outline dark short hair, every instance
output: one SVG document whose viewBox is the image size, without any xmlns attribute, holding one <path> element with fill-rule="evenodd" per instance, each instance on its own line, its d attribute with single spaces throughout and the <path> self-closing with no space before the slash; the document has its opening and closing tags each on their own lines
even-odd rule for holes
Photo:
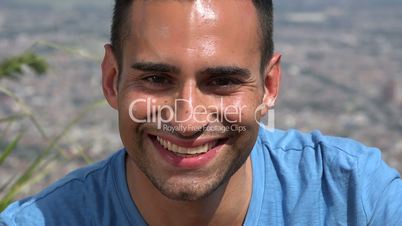
<svg viewBox="0 0 402 226">
<path fill-rule="evenodd" d="M 124 41 L 130 33 L 129 26 L 129 20 L 126 18 L 129 16 L 131 5 L 134 0 L 115 0 L 115 3 L 111 28 L 111 44 L 113 48 L 114 53 L 116 57 L 120 68 L 121 68 L 122 64 L 122 58 L 124 45 Z M 261 62 L 260 69 L 262 73 L 267 62 L 272 56 L 274 47 L 273 40 L 273 9 L 272 0 L 253 0 L 253 3 L 257 10 L 258 15 L 261 29 L 259 32 L 261 32 Z"/>
</svg>

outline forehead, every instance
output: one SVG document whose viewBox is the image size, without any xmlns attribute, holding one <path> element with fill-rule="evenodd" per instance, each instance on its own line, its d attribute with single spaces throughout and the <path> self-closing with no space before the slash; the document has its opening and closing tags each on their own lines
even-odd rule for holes
<svg viewBox="0 0 402 226">
<path fill-rule="evenodd" d="M 130 34 L 126 42 L 125 46 L 132 56 L 140 59 L 142 58 L 154 60 L 177 60 L 180 56 L 189 60 L 193 58 L 198 60 L 218 61 L 223 57 L 227 60 L 241 61 L 245 59 L 249 59 L 251 55 L 255 55 L 260 56 L 259 48 L 259 33 L 257 13 L 255 8 L 251 0 L 185 0 L 181 1 L 177 0 L 138 0 L 133 3 L 129 17 L 130 23 Z"/>
</svg>

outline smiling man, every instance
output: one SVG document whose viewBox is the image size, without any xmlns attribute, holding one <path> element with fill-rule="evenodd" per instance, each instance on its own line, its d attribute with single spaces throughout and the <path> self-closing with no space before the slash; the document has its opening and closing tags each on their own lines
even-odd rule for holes
<svg viewBox="0 0 402 226">
<path fill-rule="evenodd" d="M 272 31 L 272 2 L 267 0 L 218 0 L 214 1 L 192 0 L 116 0 L 112 27 L 111 44 L 105 45 L 105 54 L 102 66 L 102 83 L 104 94 L 110 105 L 118 111 L 120 135 L 125 148 L 103 161 L 73 172 L 38 194 L 12 204 L 1 214 L 0 221 L 10 225 L 248 225 L 402 225 L 402 183 L 398 173 L 383 162 L 377 149 L 367 147 L 348 139 L 323 136 L 319 132 L 305 133 L 294 131 L 267 130 L 258 122 L 274 104 L 278 93 L 281 73 L 280 54 L 273 52 Z"/>
</svg>

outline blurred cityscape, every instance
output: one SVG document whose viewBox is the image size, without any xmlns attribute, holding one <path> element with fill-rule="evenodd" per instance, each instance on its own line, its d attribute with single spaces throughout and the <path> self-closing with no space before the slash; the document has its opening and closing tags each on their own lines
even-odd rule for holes
<svg viewBox="0 0 402 226">
<path fill-rule="evenodd" d="M 348 137 L 358 140 L 367 145 L 380 148 L 386 161 L 402 173 L 402 0 L 342 0 L 338 1 L 322 0 L 309 0 L 303 1 L 275 0 L 275 40 L 276 50 L 282 53 L 283 75 L 280 95 L 275 108 L 275 117 L 276 128 L 284 129 L 295 128 L 305 131 L 318 129 L 325 134 Z M 103 55 L 103 44 L 108 42 L 110 22 L 113 4 L 113 0 L 84 1 L 74 0 L 66 1 L 34 0 L 0 0 L 0 60 L 31 49 L 48 60 L 52 70 L 45 76 L 37 77 L 29 72 L 18 81 L 0 79 L 0 85 L 14 91 L 30 108 L 44 128 L 47 136 L 51 137 L 61 132 L 62 128 L 86 106 L 93 101 L 103 98 L 100 82 L 100 61 Z M 87 163 L 75 154 L 83 150 L 93 161 L 105 158 L 122 146 L 118 133 L 116 112 L 105 104 L 86 117 L 63 138 L 60 147 L 65 150 L 62 155 L 57 156 L 58 161 L 48 163 L 46 176 L 24 192 L 31 193 L 76 168 Z M 0 187 L 20 173 L 41 149 L 46 141 L 28 120 L 23 120 L 13 126 L 5 138 L 11 140 L 14 132 L 23 127 L 26 131 L 17 151 L 0 167 Z M 10 97 L 0 94 L 0 119 L 18 111 L 18 107 Z M 0 131 L 6 127 L 4 122 L 0 127 Z"/>
</svg>

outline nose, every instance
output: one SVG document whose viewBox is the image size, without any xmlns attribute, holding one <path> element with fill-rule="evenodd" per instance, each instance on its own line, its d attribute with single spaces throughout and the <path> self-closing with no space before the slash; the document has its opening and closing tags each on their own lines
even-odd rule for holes
<svg viewBox="0 0 402 226">
<path fill-rule="evenodd" d="M 201 132 L 208 124 L 208 114 L 209 114 L 207 105 L 208 101 L 208 96 L 202 93 L 200 89 L 197 86 L 195 80 L 188 80 L 181 86 L 176 98 L 174 108 L 175 112 L 175 116 L 173 122 L 171 123 L 175 128 L 179 128 L 176 132 L 183 136 L 193 136 Z"/>
</svg>

